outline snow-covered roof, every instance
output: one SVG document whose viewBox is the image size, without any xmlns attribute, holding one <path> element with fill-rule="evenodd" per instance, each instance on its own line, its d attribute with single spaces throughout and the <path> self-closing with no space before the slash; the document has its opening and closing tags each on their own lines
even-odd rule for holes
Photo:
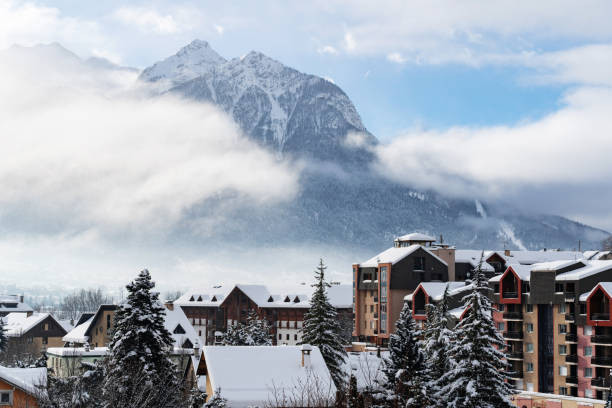
<svg viewBox="0 0 612 408">
<path fill-rule="evenodd" d="M 192 348 L 198 338 L 197 333 L 189 321 L 181 307 L 175 304 L 173 310 L 165 309 L 165 317 L 164 326 L 171 334 L 175 344 L 175 347 L 183 347 L 187 339 L 190 341 Z M 179 325 L 183 329 L 184 333 L 174 333 L 182 331 L 177 329 Z"/>
<path fill-rule="evenodd" d="M 463 314 L 465 312 L 466 308 L 465 306 L 461 306 L 456 308 L 455 308 L 448 311 L 449 314 L 459 320 Z"/>
<path fill-rule="evenodd" d="M 415 232 L 413 233 L 407 234 L 396 238 L 395 241 L 405 241 L 426 242 L 434 242 L 437 240 L 433 237 L 425 234 Z"/>
<path fill-rule="evenodd" d="M 391 247 L 377 255 L 358 265 L 361 267 L 378 267 L 378 263 L 388 263 L 395 264 L 416 251 L 421 248 L 445 265 L 447 265 L 447 263 L 425 247 L 416 244 L 405 247 Z"/>
<path fill-rule="evenodd" d="M 43 367 L 41 368 L 12 368 L 0 366 L 0 379 L 32 395 L 36 395 L 46 387 L 47 373 L 47 369 Z"/>
<path fill-rule="evenodd" d="M 59 326 L 59 322 L 49 313 L 34 313 L 28 316 L 29 313 L 15 312 L 9 314 L 3 318 L 4 326 L 7 336 L 15 337 L 19 337 L 26 333 L 48 317 L 55 319 Z"/>
<path fill-rule="evenodd" d="M 293 387 L 317 377 L 325 386 L 324 391 L 328 390 L 331 397 L 335 396 L 335 387 L 331 379 L 328 369 L 318 348 L 313 345 L 310 355 L 310 366 L 306 368 L 301 366 L 302 356 L 301 346 L 203 346 L 203 353 L 209 379 L 213 390 L 221 389 L 221 397 L 228 399 L 228 406 L 235 407 L 262 406 L 273 398 L 275 389 L 278 393 L 286 392 L 289 396 L 293 394 Z"/>
<path fill-rule="evenodd" d="M 47 349 L 47 354 L 57 356 L 87 356 L 91 357 L 104 356 L 108 353 L 108 347 L 95 347 L 90 348 L 80 347 L 52 347 Z"/>
<path fill-rule="evenodd" d="M 388 357 L 388 351 L 381 352 L 381 358 L 377 357 L 376 351 L 368 351 L 364 352 L 354 352 L 348 353 L 348 357 L 343 366 L 343 370 L 347 376 L 354 375 L 357 381 L 357 386 L 360 391 L 367 387 L 372 388 L 377 388 L 385 382 L 386 378 L 383 371 L 383 358 Z"/>
<path fill-rule="evenodd" d="M 586 266 L 584 262 L 573 260 L 557 260 L 559 261 L 554 261 L 538 263 L 531 266 L 531 271 L 547 272 L 550 271 L 557 271 L 566 267 L 579 264 L 578 266 L 582 267 Z"/>
<path fill-rule="evenodd" d="M 29 305 L 21 301 L 21 297 L 17 295 L 0 295 L 0 314 L 4 314 L 14 312 L 33 312 L 33 308 Z"/>
<path fill-rule="evenodd" d="M 75 326 L 70 322 L 72 321 L 68 319 L 66 320 L 58 320 L 58 322 L 66 332 L 70 332 Z"/>
<path fill-rule="evenodd" d="M 310 285 L 300 285 L 293 287 L 274 288 L 266 285 L 244 284 L 236 284 L 234 287 L 240 290 L 261 308 L 310 308 L 310 301 L 314 288 Z M 336 308 L 352 308 L 352 285 L 340 284 L 338 285 L 333 285 L 327 289 L 327 293 L 330 304 Z"/>
<path fill-rule="evenodd" d="M 612 282 L 599 282 L 592 290 L 588 292 L 581 295 L 579 299 L 581 301 L 586 301 L 591 294 L 599 287 L 610 297 L 612 298 Z"/>
<path fill-rule="evenodd" d="M 592 260 L 590 261 L 581 261 L 586 264 L 586 266 L 575 270 L 559 274 L 555 277 L 557 281 L 564 281 L 581 279 L 607 270 L 612 270 L 612 260 L 602 260 L 596 261 Z"/>
<path fill-rule="evenodd" d="M 184 306 L 195 306 L 218 307 L 233 288 L 235 286 L 222 286 L 218 285 L 208 289 L 190 291 L 184 294 L 172 303 L 175 305 Z"/>
<path fill-rule="evenodd" d="M 467 250 L 459 249 L 455 251 L 455 263 L 470 263 L 473 267 L 477 267 L 482 255 L 483 255 L 483 251 L 479 250 Z M 494 268 L 485 261 L 493 255 L 496 254 L 503 258 L 502 254 L 495 251 L 484 251 L 482 270 L 487 272 L 494 271 Z"/>
<path fill-rule="evenodd" d="M 422 282 L 418 285 L 423 288 L 425 292 L 433 301 L 437 301 L 441 300 L 444 293 L 446 287 L 449 286 L 449 296 L 470 289 L 474 286 L 470 284 L 468 285 L 464 282 L 459 281 L 457 282 Z M 412 301 L 412 294 L 404 296 L 404 300 L 408 301 Z M 416 293 L 418 287 L 412 292 Z"/>
<path fill-rule="evenodd" d="M 503 255 L 508 263 L 516 263 L 525 265 L 546 262 L 561 260 L 578 260 L 583 259 L 584 255 L 580 252 L 574 251 L 561 251 L 551 250 L 529 251 L 510 251 L 510 255 Z"/>
<path fill-rule="evenodd" d="M 509 264 L 506 271 L 511 267 L 513 271 L 517 274 L 520 280 L 526 282 L 530 281 L 530 275 L 533 267 L 538 265 Z M 505 271 L 504 273 L 495 276 L 489 279 L 489 282 L 499 282 L 504 275 Z"/>
<path fill-rule="evenodd" d="M 600 260 L 612 254 L 612 251 L 587 251 L 583 253 L 585 259 L 590 260 Z"/>
<path fill-rule="evenodd" d="M 79 325 L 75 327 L 62 338 L 62 341 L 69 343 L 77 343 L 82 344 L 88 342 L 89 338 L 86 333 L 93 322 L 95 318 L 95 315 Z"/>
</svg>

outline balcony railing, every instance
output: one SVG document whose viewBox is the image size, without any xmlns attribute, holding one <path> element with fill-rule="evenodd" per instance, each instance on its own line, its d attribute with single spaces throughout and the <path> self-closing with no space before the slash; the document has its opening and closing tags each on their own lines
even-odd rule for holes
<svg viewBox="0 0 612 408">
<path fill-rule="evenodd" d="M 605 366 L 612 367 L 612 356 L 593 356 L 595 357 L 591 357 L 591 364 L 594 365 Z"/>
<path fill-rule="evenodd" d="M 519 378 L 523 378 L 523 371 L 521 370 L 516 370 L 514 371 L 508 371 L 507 373 L 508 377 L 514 379 Z"/>
<path fill-rule="evenodd" d="M 565 341 L 568 342 L 576 342 L 578 341 L 578 337 L 577 334 L 573 333 L 566 333 L 565 336 Z"/>
<path fill-rule="evenodd" d="M 507 354 L 507 358 L 510 359 L 518 359 L 522 360 L 523 358 L 523 352 L 518 352 L 519 351 L 515 352 L 508 352 Z"/>
<path fill-rule="evenodd" d="M 592 313 L 591 316 L 591 320 L 601 320 L 606 321 L 610 320 L 610 314 L 608 313 Z"/>
<path fill-rule="evenodd" d="M 425 315 L 426 313 L 424 309 L 416 309 L 415 312 L 416 315 Z"/>
<path fill-rule="evenodd" d="M 522 320 L 523 316 L 521 311 L 517 312 L 511 311 L 513 312 L 507 312 L 503 313 L 503 318 L 505 319 L 509 319 Z"/>
<path fill-rule="evenodd" d="M 567 290 L 564 294 L 566 301 L 570 301 L 570 302 L 574 300 L 575 298 L 575 293 L 573 292 L 567 292 Z"/>
<path fill-rule="evenodd" d="M 504 333 L 504 338 L 521 340 L 523 337 L 523 332 L 521 331 L 508 331 Z"/>
<path fill-rule="evenodd" d="M 567 362 L 574 363 L 578 363 L 578 356 L 575 354 L 565 355 L 565 361 Z"/>
<path fill-rule="evenodd" d="M 601 377 L 591 378 L 591 384 L 593 387 L 608 388 L 610 387 L 610 379 L 608 378 Z"/>
<path fill-rule="evenodd" d="M 605 344 L 612 345 L 612 335 L 594 335 L 592 336 L 591 337 L 591 342 L 594 343 Z"/>
<path fill-rule="evenodd" d="M 578 377 L 576 376 L 566 376 L 566 378 L 565 380 L 567 384 L 573 384 L 578 385 Z"/>
<path fill-rule="evenodd" d="M 508 299 L 514 298 L 518 298 L 518 292 L 503 292 L 502 295 L 503 298 Z"/>
</svg>

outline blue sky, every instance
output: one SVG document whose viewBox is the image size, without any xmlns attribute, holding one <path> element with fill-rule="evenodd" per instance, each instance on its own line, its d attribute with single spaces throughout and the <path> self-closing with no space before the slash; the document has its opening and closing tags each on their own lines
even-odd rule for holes
<svg viewBox="0 0 612 408">
<path fill-rule="evenodd" d="M 143 68 L 170 55 L 196 38 L 208 41 L 225 58 L 239 57 L 254 49 L 299 70 L 325 77 L 339 85 L 354 102 L 365 124 L 382 142 L 376 151 L 380 172 L 410 186 L 493 203 L 503 201 L 524 210 L 558 215 L 612 231 L 612 117 L 612 24 L 612 2 L 605 0 L 480 1 L 424 0 L 315 0 L 303 3 L 268 0 L 255 2 L 162 0 L 148 1 L 0 0 L 0 47 L 57 42 L 82 57 L 100 56 L 122 65 Z M 264 152 L 225 143 L 240 140 L 229 122 L 210 110 L 201 118 L 190 105 L 171 104 L 155 107 L 127 98 L 108 105 L 106 86 L 116 91 L 135 78 L 110 77 L 97 84 L 81 72 L 63 71 L 47 61 L 31 72 L 0 65 L 0 134 L 23 133 L 5 142 L 0 165 L 1 215 L 11 217 L 8 208 L 35 213 L 20 231 L 3 231 L 18 235 L 0 241 L 0 255 L 10 267 L 38 277 L 41 265 L 29 260 L 64 253 L 57 263 L 77 273 L 91 261 L 82 253 L 97 257 L 113 251 L 113 239 L 141 229 L 161 236 L 180 222 L 177 214 L 228 185 L 254 199 L 280 199 L 296 191 L 297 170 L 276 162 Z M 223 270 L 225 265 L 211 265 L 200 259 L 162 260 L 176 255 L 159 252 L 159 263 L 175 271 Z M 167 174 L 184 174 L 184 170 L 165 155 L 168 151 L 208 176 L 195 189 L 188 174 L 169 180 Z M 218 169 L 249 164 L 243 173 L 256 178 L 221 177 L 200 167 L 202 154 Z M 169 141 L 159 132 L 167 126 L 183 126 L 182 138 L 163 149 L 150 149 L 148 135 L 162 146 Z M 210 127 L 226 138 L 204 138 L 194 149 L 183 149 L 194 129 Z M 104 269 L 125 270 L 126 264 L 155 251 L 142 247 L 125 256 L 130 260 L 117 265 L 98 265 L 102 277 Z M 119 138 L 93 137 L 110 126 L 119 135 L 138 128 L 132 145 Z M 67 89 L 57 90 L 41 78 L 61 76 L 67 76 Z M 275 191 L 258 190 L 257 177 L 275 180 Z M 101 178 L 97 186 L 73 171 L 75 166 Z M 152 173 L 160 184 L 143 185 L 141 176 Z M 164 123 L 162 107 L 181 122 Z M 132 216 L 141 198 L 151 206 Z M 83 143 L 83 133 L 104 156 Z M 42 136 L 56 128 L 52 145 Z M 67 117 L 75 122 L 74 128 L 65 127 Z M 135 191 L 143 196 L 123 200 Z M 51 178 L 44 165 L 56 169 Z M 54 231 L 39 231 L 44 224 Z M 117 105 L 126 108 L 117 114 Z"/>
</svg>

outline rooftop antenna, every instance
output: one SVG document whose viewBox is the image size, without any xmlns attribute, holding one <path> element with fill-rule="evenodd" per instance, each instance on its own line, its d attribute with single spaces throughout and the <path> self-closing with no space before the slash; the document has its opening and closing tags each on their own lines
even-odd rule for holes
<svg viewBox="0 0 612 408">
<path fill-rule="evenodd" d="M 578 240 L 578 252 L 582 252 L 581 249 L 581 240 Z"/>
</svg>

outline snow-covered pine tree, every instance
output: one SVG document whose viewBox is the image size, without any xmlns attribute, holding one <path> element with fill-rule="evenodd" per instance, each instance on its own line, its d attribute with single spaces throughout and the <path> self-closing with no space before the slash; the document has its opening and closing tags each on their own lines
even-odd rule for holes
<svg viewBox="0 0 612 408">
<path fill-rule="evenodd" d="M 238 323 L 228 327 L 223 338 L 224 345 L 255 346 L 272 346 L 272 340 L 270 334 L 270 326 L 267 320 L 259 318 L 255 311 L 251 310 L 248 315 L 246 324 Z"/>
<path fill-rule="evenodd" d="M 221 390 L 222 389 L 218 388 L 214 391 L 212 398 L 203 406 L 206 408 L 225 408 L 228 406 L 227 403 L 227 399 L 223 398 L 221 394 Z"/>
<path fill-rule="evenodd" d="M 269 322 L 265 319 L 259 319 L 259 318 L 255 311 L 250 311 L 247 317 L 246 332 L 248 336 L 250 345 L 272 346 L 272 341 L 270 333 L 270 326 Z"/>
<path fill-rule="evenodd" d="M 347 397 L 347 408 L 362 408 L 362 404 L 363 400 L 359 398 L 359 394 L 356 377 L 352 373 L 349 380 L 348 394 Z"/>
<path fill-rule="evenodd" d="M 7 346 L 8 338 L 7 340 L 5 325 L 4 326 L 4 322 L 0 317 L 0 352 L 2 352 L 6 350 Z"/>
<path fill-rule="evenodd" d="M 454 341 L 454 333 L 449 327 L 450 324 L 449 317 L 448 293 L 449 289 L 447 284 L 441 300 L 435 305 L 427 305 L 427 318 L 426 327 L 424 331 L 424 349 L 428 370 L 426 371 L 427 381 L 427 392 L 431 399 L 432 406 L 446 407 L 444 404 L 438 404 L 434 396 L 446 385 L 445 374 L 451 370 L 450 352 L 450 348 Z"/>
<path fill-rule="evenodd" d="M 331 286 L 325 279 L 325 274 L 326 266 L 321 258 L 319 265 L 315 271 L 315 283 L 312 285 L 315 289 L 312 295 L 310 309 L 304 316 L 303 333 L 301 344 L 309 344 L 318 347 L 326 363 L 336 387 L 339 389 L 345 386 L 345 374 L 342 368 L 347 355 L 342 343 L 340 334 L 342 330 L 338 317 L 336 309 L 330 304 L 327 294 L 327 288 Z"/>
<path fill-rule="evenodd" d="M 411 400 L 411 408 L 414 401 L 419 401 L 426 396 L 425 388 L 424 357 L 419 339 L 420 334 L 410 308 L 408 304 L 404 304 L 399 318 L 396 323 L 396 332 L 389 336 L 389 357 L 384 360 L 383 372 L 386 377 L 385 387 L 387 391 L 387 398 L 400 406 L 404 406 Z"/>
<path fill-rule="evenodd" d="M 464 305 L 467 309 L 465 316 L 457 325 L 455 329 L 455 339 L 450 350 L 451 360 L 451 369 L 443 376 L 445 384 L 438 392 L 437 397 L 442 406 L 452 408 L 494 408 L 513 407 L 511 396 L 514 392 L 507 380 L 505 355 L 504 351 L 506 346 L 495 326 L 492 316 L 492 306 L 488 294 L 490 290 L 482 270 L 482 256 L 480 262 L 476 269 L 473 282 L 474 288 L 464 299 Z"/>
<path fill-rule="evenodd" d="M 181 396 L 181 387 L 174 363 L 170 360 L 169 353 L 173 346 L 172 336 L 164 326 L 164 309 L 158 298 L 159 294 L 152 291 L 155 285 L 146 269 L 141 271 L 136 279 L 126 286 L 128 292 L 127 301 L 119 306 L 115 316 L 115 326 L 107 359 L 107 369 L 103 387 L 103 394 L 106 407 L 147 407 L 156 406 L 173 407 L 178 406 Z"/>
</svg>

